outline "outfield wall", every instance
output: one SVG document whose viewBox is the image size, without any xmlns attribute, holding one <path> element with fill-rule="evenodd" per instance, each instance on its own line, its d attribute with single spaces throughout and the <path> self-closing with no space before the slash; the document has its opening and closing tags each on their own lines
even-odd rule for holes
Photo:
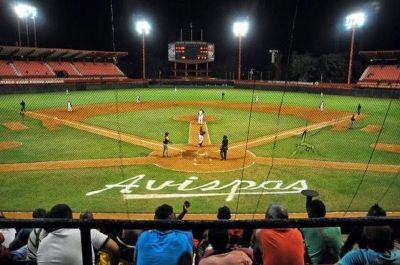
<svg viewBox="0 0 400 265">
<path fill-rule="evenodd" d="M 209 88 L 222 89 L 227 86 L 243 89 L 251 89 L 271 91 L 283 91 L 320 94 L 319 93 L 348 96 L 380 98 L 389 98 L 400 99 L 400 89 L 359 88 L 354 85 L 340 84 L 320 84 L 314 85 L 298 83 L 299 84 L 285 84 L 285 82 L 275 84 L 251 81 L 228 82 L 227 80 L 214 80 L 207 82 L 204 80 L 170 80 L 169 78 L 168 82 L 158 82 L 143 80 L 131 80 L 124 82 L 99 82 L 51 84 L 46 84 L 0 85 L 0 94 L 44 93 L 51 92 L 62 92 L 67 90 L 72 91 L 102 90 L 134 88 L 141 88 L 150 86 L 155 87 L 162 87 L 181 86 L 197 88 Z"/>
<path fill-rule="evenodd" d="M 320 94 L 321 92 L 324 94 L 361 97 L 384 98 L 389 98 L 400 99 L 400 90 L 392 89 L 377 89 L 355 88 L 356 87 L 351 88 L 336 86 L 331 87 L 314 85 L 315 86 L 303 85 L 305 86 L 297 85 L 269 85 L 247 84 L 235 84 L 235 87 L 245 89 L 251 89 L 273 91 L 282 91 L 308 93 Z"/>
<path fill-rule="evenodd" d="M 0 85 L 0 94 L 12 94 L 35 93 L 60 92 L 71 91 L 101 90 L 119 89 L 134 88 L 138 88 L 147 87 L 147 82 L 140 81 L 142 82 L 132 81 L 134 82 L 117 82 L 81 83 L 75 83 L 53 84 L 39 84 L 17 85 Z"/>
</svg>

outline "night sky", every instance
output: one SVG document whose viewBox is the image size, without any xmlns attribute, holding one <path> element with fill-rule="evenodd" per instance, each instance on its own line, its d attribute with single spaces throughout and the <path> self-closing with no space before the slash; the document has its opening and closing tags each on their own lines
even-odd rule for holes
<svg viewBox="0 0 400 265">
<path fill-rule="evenodd" d="M 355 52 L 362 50 L 400 50 L 400 0 L 201 0 L 129 0 L 33 0 L 20 3 L 31 4 L 37 8 L 38 14 L 36 25 L 38 47 L 113 51 L 114 44 L 117 51 L 127 51 L 130 55 L 128 60 L 140 60 L 142 48 L 141 37 L 135 32 L 134 23 L 137 19 L 146 18 L 152 26 L 151 34 L 146 38 L 146 53 L 167 60 L 167 42 L 179 41 L 183 31 L 183 40 L 190 40 L 191 36 L 190 22 L 192 26 L 193 40 L 200 40 L 203 31 L 203 41 L 215 43 L 216 53 L 216 60 L 227 60 L 238 54 L 238 40 L 232 33 L 233 22 L 239 18 L 249 18 L 250 30 L 242 42 L 242 64 L 251 67 L 260 67 L 270 60 L 270 49 L 278 50 L 286 56 L 289 50 L 301 53 L 308 52 L 316 56 L 326 53 L 339 52 L 349 52 L 350 46 L 351 32 L 344 27 L 344 17 L 352 12 L 363 11 L 367 16 L 367 23 L 356 31 Z M 15 45 L 18 39 L 16 16 L 12 8 L 16 1 L 0 0 L 0 45 Z M 21 22 L 22 34 L 22 46 L 26 45 L 25 22 Z M 31 47 L 33 43 L 33 26 L 30 20 L 29 29 Z M 113 12 L 114 37 L 113 41 L 111 17 Z"/>
</svg>

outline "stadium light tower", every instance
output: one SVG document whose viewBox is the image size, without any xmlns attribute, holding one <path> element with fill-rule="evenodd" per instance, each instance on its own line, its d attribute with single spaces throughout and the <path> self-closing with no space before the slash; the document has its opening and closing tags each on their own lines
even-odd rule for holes
<svg viewBox="0 0 400 265">
<path fill-rule="evenodd" d="M 148 35 L 150 30 L 150 26 L 148 22 L 143 20 L 136 22 L 136 29 L 138 33 L 142 35 L 142 64 L 143 70 L 142 68 L 143 79 L 147 78 L 146 77 L 145 72 L 145 35 Z"/>
<path fill-rule="evenodd" d="M 348 71 L 348 78 L 347 83 L 350 84 L 351 80 L 352 67 L 353 59 L 353 51 L 354 45 L 355 31 L 356 27 L 359 27 L 363 25 L 365 21 L 365 15 L 362 13 L 356 13 L 350 15 L 346 17 L 345 21 L 345 25 L 347 29 L 351 29 L 352 30 L 352 34 L 350 52 L 349 62 Z"/>
<path fill-rule="evenodd" d="M 239 46 L 238 65 L 238 80 L 242 79 L 241 78 L 241 49 L 242 43 L 241 45 L 242 36 L 243 38 L 246 34 L 249 26 L 247 21 L 242 21 L 244 22 L 235 22 L 233 26 L 233 31 L 236 37 L 237 36 L 239 40 Z"/>
<path fill-rule="evenodd" d="M 22 4 L 17 4 L 19 5 L 14 6 L 14 10 L 17 15 L 18 31 L 18 36 L 19 46 L 21 46 L 21 36 L 20 23 L 20 19 L 25 19 L 26 27 L 27 46 L 29 46 L 29 34 L 28 21 L 28 17 L 30 17 L 33 19 L 34 27 L 35 47 L 37 46 L 36 39 L 36 27 L 35 18 L 37 13 L 36 12 L 36 8 L 34 7 Z"/>
<path fill-rule="evenodd" d="M 34 37 L 34 46 L 37 47 L 37 42 L 36 27 L 36 14 L 37 16 L 36 8 L 33 8 L 31 11 L 30 15 L 33 21 Z"/>
</svg>

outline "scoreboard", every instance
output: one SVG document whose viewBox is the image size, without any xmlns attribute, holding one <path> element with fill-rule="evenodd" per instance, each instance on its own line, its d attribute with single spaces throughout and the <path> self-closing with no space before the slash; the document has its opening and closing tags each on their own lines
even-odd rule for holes
<svg viewBox="0 0 400 265">
<path fill-rule="evenodd" d="M 179 42 L 168 43 L 168 60 L 171 62 L 176 62 L 180 63 L 193 64 L 210 62 L 214 61 L 214 43 L 195 41 L 181 41 Z"/>
</svg>

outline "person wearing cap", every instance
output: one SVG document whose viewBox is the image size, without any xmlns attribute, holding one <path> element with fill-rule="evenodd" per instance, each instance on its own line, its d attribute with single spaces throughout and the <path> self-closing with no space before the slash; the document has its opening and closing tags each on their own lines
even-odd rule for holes
<svg viewBox="0 0 400 265">
<path fill-rule="evenodd" d="M 169 137 L 169 133 L 167 132 L 165 132 L 163 142 L 163 157 L 169 157 L 168 148 L 168 144 L 172 142 L 170 141 Z"/>
<path fill-rule="evenodd" d="M 220 150 L 220 154 L 221 160 L 226 160 L 227 156 L 228 144 L 228 137 L 225 135 L 224 135 L 221 143 Z"/>
<path fill-rule="evenodd" d="M 356 265 L 375 264 L 396 265 L 400 264 L 400 250 L 396 249 L 391 249 L 390 245 L 392 242 L 392 238 L 393 230 L 388 226 L 364 226 L 363 230 L 363 234 L 366 240 L 367 249 L 361 249 L 353 250 L 349 252 L 341 259 L 335 265 Z"/>
<path fill-rule="evenodd" d="M 49 234 L 40 242 L 37 254 L 37 265 L 44 264 L 48 265 L 55 264 L 72 264 L 76 265 L 83 264 L 82 255 L 81 234 L 80 229 L 61 228 L 61 229 L 54 228 L 52 229 L 48 229 Z M 118 246 L 111 238 L 95 229 L 91 229 L 90 232 L 92 247 L 92 260 L 94 265 L 94 250 L 100 250 L 108 254 L 109 258 L 109 265 L 119 265 L 120 254 Z M 58 204 L 53 206 L 49 213 L 49 218 L 53 218 L 72 219 L 72 210 L 67 204 Z"/>
<path fill-rule="evenodd" d="M 256 231 L 256 242 L 255 247 L 260 249 L 262 256 L 263 265 L 305 265 L 304 258 L 305 251 L 303 243 L 303 239 L 300 230 L 293 228 L 270 228 L 266 229 L 260 229 Z M 265 215 L 266 219 L 288 219 L 288 212 L 286 208 L 277 203 L 271 203 L 268 208 Z"/>
<path fill-rule="evenodd" d="M 341 227 L 311 227 L 309 228 L 301 228 L 299 229 L 303 235 L 305 248 L 306 248 L 306 253 L 305 257 L 307 262 L 311 264 L 330 264 L 334 263 L 338 261 L 340 257 L 340 251 L 342 243 Z M 312 200 L 308 203 L 307 208 L 308 218 L 325 218 L 326 212 L 326 208 L 324 203 L 320 200 L 316 199 L 317 200 Z"/>
</svg>

